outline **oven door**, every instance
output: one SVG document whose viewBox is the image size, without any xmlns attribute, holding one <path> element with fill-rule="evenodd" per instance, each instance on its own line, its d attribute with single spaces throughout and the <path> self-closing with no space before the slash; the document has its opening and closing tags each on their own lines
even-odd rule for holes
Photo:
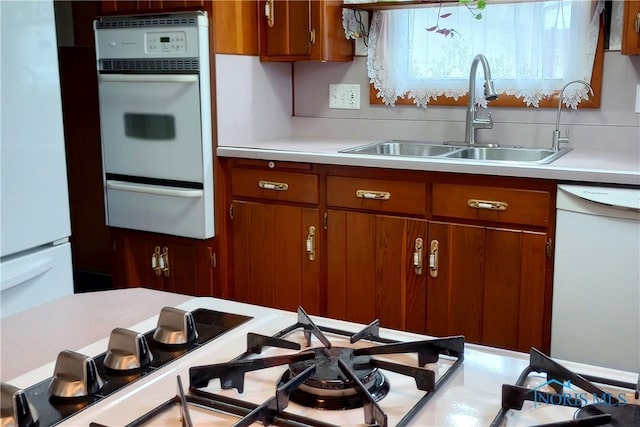
<svg viewBox="0 0 640 427">
<path fill-rule="evenodd" d="M 203 179 L 203 150 L 199 86 L 199 76 L 195 74 L 184 74 L 174 75 L 100 74 L 99 79 L 99 100 L 103 157 L 105 174 L 202 183 Z"/>
<path fill-rule="evenodd" d="M 212 150 L 210 138 L 203 135 L 199 78 L 196 74 L 165 75 L 103 74 L 99 76 L 99 97 L 107 224 L 111 226 L 201 239 L 214 237 Z"/>
</svg>

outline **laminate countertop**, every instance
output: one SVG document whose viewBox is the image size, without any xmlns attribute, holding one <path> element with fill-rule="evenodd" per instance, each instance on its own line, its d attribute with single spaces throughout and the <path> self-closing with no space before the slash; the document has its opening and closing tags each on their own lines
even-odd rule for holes
<svg viewBox="0 0 640 427">
<path fill-rule="evenodd" d="M 425 157 L 421 158 L 343 153 L 340 151 L 362 145 L 382 141 L 342 138 L 286 137 L 257 141 L 253 141 L 245 145 L 229 146 L 218 146 L 217 155 L 221 157 L 316 163 L 321 164 L 372 167 L 443 172 L 550 179 L 562 182 L 580 182 L 585 183 L 640 186 L 640 143 L 636 146 L 623 151 L 596 149 L 585 147 L 576 148 L 553 162 L 548 164 L 534 164 L 478 161 L 474 160 Z"/>
</svg>

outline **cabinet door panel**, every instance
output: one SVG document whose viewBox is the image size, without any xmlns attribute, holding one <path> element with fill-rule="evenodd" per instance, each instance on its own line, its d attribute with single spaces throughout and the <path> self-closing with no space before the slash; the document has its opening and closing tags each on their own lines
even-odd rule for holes
<svg viewBox="0 0 640 427">
<path fill-rule="evenodd" d="M 547 255 L 547 243 L 548 237 L 545 233 L 523 232 L 522 237 L 522 253 L 527 255 L 523 258 L 521 266 L 519 311 L 520 316 L 517 351 L 529 351 L 531 346 L 546 352 L 550 349 L 550 319 L 551 293 L 545 284 L 548 283 L 547 277 L 551 275 L 549 259 Z"/>
<path fill-rule="evenodd" d="M 439 244 L 439 273 L 437 278 L 430 278 L 427 290 L 427 333 L 435 335 L 454 335 L 463 334 L 469 342 L 479 342 L 481 337 L 481 325 L 479 321 L 481 317 L 483 293 L 483 277 L 484 229 L 480 227 L 431 222 L 429 226 L 429 241 L 437 240 Z"/>
<path fill-rule="evenodd" d="M 413 266 L 413 254 L 414 240 L 419 237 L 426 241 L 426 221 L 405 218 L 330 210 L 329 214 L 327 239 L 328 261 L 327 315 L 362 323 L 367 323 L 378 318 L 384 327 L 424 331 L 425 281 L 425 269 L 422 275 L 417 275 Z"/>
<path fill-rule="evenodd" d="M 640 2 L 634 1 L 623 1 L 623 15 L 621 47 L 621 53 L 629 55 L 640 55 L 640 34 L 635 30 L 636 26 L 636 20 L 640 19 Z"/>
<path fill-rule="evenodd" d="M 522 258 L 522 233 L 518 231 L 487 229 L 485 236 L 485 257 L 484 292 L 482 316 L 482 342 L 488 345 L 511 348 L 518 342 L 518 332 L 521 264 Z"/>
<path fill-rule="evenodd" d="M 233 235 L 234 239 L 234 297 L 247 302 L 290 310 L 295 310 L 301 305 L 310 313 L 319 314 L 321 310 L 320 279 L 319 224 L 319 210 L 313 209 L 238 201 L 234 201 Z M 316 260 L 309 260 L 306 251 L 306 241 L 310 225 L 316 228 Z"/>
<path fill-rule="evenodd" d="M 199 246 L 179 243 L 171 243 L 167 245 L 169 262 L 169 275 L 165 277 L 165 290 L 196 296 L 209 296 L 213 295 L 212 282 L 213 284 L 213 270 L 210 263 L 212 251 L 210 247 Z"/>
<path fill-rule="evenodd" d="M 360 322 L 367 323 L 375 319 L 375 266 L 376 254 L 375 219 L 373 215 L 331 210 L 328 214 L 328 267 L 327 312 L 328 316 Z"/>
<path fill-rule="evenodd" d="M 549 351 L 549 312 L 544 309 L 550 303 L 547 291 L 547 277 L 550 273 L 546 253 L 547 234 L 516 230 L 489 228 L 448 223 L 430 222 L 429 227 L 429 240 L 439 240 L 439 268 L 438 277 L 429 279 L 427 299 L 427 333 L 435 335 L 465 335 L 467 341 L 517 350 L 526 351 L 533 346 L 544 351 Z"/>
<path fill-rule="evenodd" d="M 284 56 L 307 55 L 311 54 L 311 46 L 309 38 L 309 34 L 310 4 L 309 0 L 274 0 L 273 5 L 274 25 L 271 27 L 266 26 L 266 54 L 269 56 Z M 264 5 L 263 1 L 260 5 Z"/>
</svg>

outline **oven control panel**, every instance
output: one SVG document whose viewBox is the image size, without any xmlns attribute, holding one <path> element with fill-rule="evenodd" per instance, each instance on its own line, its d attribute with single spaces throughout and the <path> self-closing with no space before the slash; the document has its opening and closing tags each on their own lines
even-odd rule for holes
<svg viewBox="0 0 640 427">
<path fill-rule="evenodd" d="M 173 31 L 171 32 L 149 32 L 145 33 L 145 47 L 147 53 L 177 53 L 186 52 L 186 33 L 183 31 Z"/>
</svg>

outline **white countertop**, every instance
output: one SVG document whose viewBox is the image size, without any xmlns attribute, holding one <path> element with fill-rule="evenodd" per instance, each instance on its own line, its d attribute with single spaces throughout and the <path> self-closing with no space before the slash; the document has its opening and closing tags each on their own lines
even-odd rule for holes
<svg viewBox="0 0 640 427">
<path fill-rule="evenodd" d="M 640 146 L 624 151 L 609 151 L 592 149 L 583 147 L 574 149 L 564 156 L 549 164 L 543 165 L 532 164 L 526 165 L 503 162 L 495 163 L 462 159 L 428 158 L 416 158 L 339 153 L 342 150 L 383 140 L 318 137 L 285 137 L 258 141 L 253 141 L 243 146 L 218 146 L 217 156 L 278 161 L 307 162 L 320 164 L 360 166 L 414 170 L 507 176 L 549 179 L 561 181 L 587 182 L 597 184 L 609 184 L 640 185 Z"/>
</svg>

